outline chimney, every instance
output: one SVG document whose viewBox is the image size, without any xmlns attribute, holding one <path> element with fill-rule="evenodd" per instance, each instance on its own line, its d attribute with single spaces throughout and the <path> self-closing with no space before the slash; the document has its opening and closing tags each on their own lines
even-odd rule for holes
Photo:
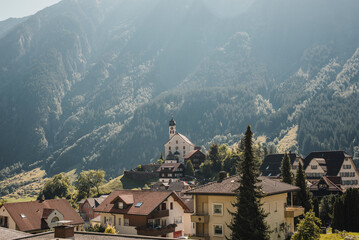
<svg viewBox="0 0 359 240">
<path fill-rule="evenodd" d="M 63 225 L 61 226 L 57 226 L 53 228 L 55 229 L 54 232 L 55 238 L 64 239 L 74 239 L 74 228 L 73 226 L 69 226 Z"/>
<path fill-rule="evenodd" d="M 219 178 L 218 182 L 222 182 L 223 179 L 227 177 L 227 175 L 226 171 L 220 171 L 219 174 Z"/>
</svg>

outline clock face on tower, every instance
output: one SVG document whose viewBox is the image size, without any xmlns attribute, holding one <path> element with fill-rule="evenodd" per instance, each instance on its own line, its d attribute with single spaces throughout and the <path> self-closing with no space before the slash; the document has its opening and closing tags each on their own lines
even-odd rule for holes
<svg viewBox="0 0 359 240">
<path fill-rule="evenodd" d="M 173 130 L 173 127 L 169 128 L 172 130 Z"/>
</svg>

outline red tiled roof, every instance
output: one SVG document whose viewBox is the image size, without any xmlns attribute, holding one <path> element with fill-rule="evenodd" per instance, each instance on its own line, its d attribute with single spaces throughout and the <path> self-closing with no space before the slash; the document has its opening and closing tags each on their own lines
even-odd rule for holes
<svg viewBox="0 0 359 240">
<path fill-rule="evenodd" d="M 164 201 L 170 196 L 174 197 L 175 199 L 184 209 L 186 211 L 188 210 L 186 205 L 182 201 L 174 192 L 166 191 L 160 191 L 138 190 L 115 190 L 97 207 L 96 212 L 104 212 L 124 214 L 139 215 L 143 215 L 147 216 L 154 210 Z M 112 203 L 115 198 L 124 196 L 125 195 L 133 195 L 134 203 L 125 209 L 119 209 L 115 207 L 114 203 Z M 139 203 L 142 202 L 142 205 L 138 207 L 135 206 Z"/>
<path fill-rule="evenodd" d="M 228 178 L 227 178 L 220 182 L 212 182 L 187 191 L 186 194 L 219 195 L 235 195 L 234 190 L 238 188 L 240 185 L 238 181 L 238 176 L 233 176 Z M 258 177 L 262 181 L 259 184 L 262 188 L 263 193 L 266 195 L 271 195 L 283 193 L 288 192 L 298 191 L 299 189 L 298 187 L 288 184 L 267 178 L 268 177 Z"/>
<path fill-rule="evenodd" d="M 64 216 L 64 220 L 70 220 L 72 225 L 76 225 L 83 224 L 84 222 L 78 213 L 71 206 L 66 199 L 51 199 L 53 200 L 37 201 L 26 202 L 10 203 L 4 203 L 3 207 L 8 211 L 11 217 L 15 222 L 19 229 L 20 230 L 25 232 L 44 229 L 49 228 L 43 224 L 43 216 L 47 217 L 50 211 L 54 209 L 58 211 Z M 23 215 L 24 217 L 20 216 Z"/>
</svg>

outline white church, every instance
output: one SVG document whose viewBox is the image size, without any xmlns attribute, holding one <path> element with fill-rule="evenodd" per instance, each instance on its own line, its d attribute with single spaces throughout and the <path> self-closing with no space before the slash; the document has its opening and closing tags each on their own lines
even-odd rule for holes
<svg viewBox="0 0 359 240">
<path fill-rule="evenodd" d="M 184 163 L 184 156 L 188 153 L 194 150 L 195 150 L 196 146 L 185 136 L 181 134 L 176 132 L 176 123 L 173 118 L 169 121 L 169 140 L 164 144 L 165 150 L 165 162 L 168 163 Z"/>
</svg>

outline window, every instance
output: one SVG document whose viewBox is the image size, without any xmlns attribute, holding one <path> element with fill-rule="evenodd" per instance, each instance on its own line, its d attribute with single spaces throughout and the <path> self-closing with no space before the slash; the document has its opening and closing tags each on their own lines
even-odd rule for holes
<svg viewBox="0 0 359 240">
<path fill-rule="evenodd" d="M 311 169 L 317 169 L 317 165 L 311 165 Z"/>
<path fill-rule="evenodd" d="M 119 217 L 118 221 L 118 225 L 121 226 L 121 218 Z"/>
<path fill-rule="evenodd" d="M 221 224 L 214 224 L 213 227 L 213 235 L 218 236 L 223 236 L 223 225 Z"/>
<path fill-rule="evenodd" d="M 175 217 L 174 222 L 176 224 L 182 223 L 182 216 L 178 216 L 180 217 Z"/>
<path fill-rule="evenodd" d="M 139 202 L 134 206 L 137 208 L 141 207 L 141 206 L 143 203 L 144 202 Z"/>
<path fill-rule="evenodd" d="M 119 209 L 123 209 L 124 206 L 122 201 L 121 201 L 119 202 L 118 203 L 118 207 Z"/>
<path fill-rule="evenodd" d="M 171 146 L 169 146 L 169 151 L 171 151 Z"/>
<path fill-rule="evenodd" d="M 178 140 L 176 140 L 176 144 L 178 144 Z"/>
<path fill-rule="evenodd" d="M 176 146 L 176 150 L 178 150 L 178 146 Z"/>
<path fill-rule="evenodd" d="M 52 217 L 51 223 L 54 223 L 59 221 L 59 218 L 58 217 L 54 217 L 53 219 Z"/>
<path fill-rule="evenodd" d="M 213 215 L 223 215 L 223 204 L 219 203 L 214 203 L 213 206 Z"/>
<path fill-rule="evenodd" d="M 168 173 L 168 177 L 172 177 L 172 173 Z"/>
<path fill-rule="evenodd" d="M 173 202 L 171 202 L 170 205 L 170 209 L 173 210 Z"/>
<path fill-rule="evenodd" d="M 124 226 L 129 226 L 129 219 L 128 218 L 124 218 Z"/>
<path fill-rule="evenodd" d="M 183 146 L 184 151 L 185 150 L 185 146 Z"/>
<path fill-rule="evenodd" d="M 298 166 L 297 165 L 293 165 L 292 169 L 293 168 L 295 170 L 296 170 Z"/>
<path fill-rule="evenodd" d="M 89 215 L 93 214 L 91 213 L 93 212 L 89 211 Z"/>
</svg>

